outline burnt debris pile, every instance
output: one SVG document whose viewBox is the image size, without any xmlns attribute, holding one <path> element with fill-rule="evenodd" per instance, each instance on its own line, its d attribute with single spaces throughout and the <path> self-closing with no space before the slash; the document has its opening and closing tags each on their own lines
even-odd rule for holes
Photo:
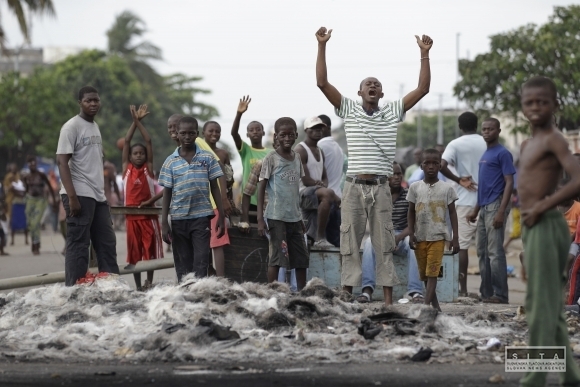
<svg viewBox="0 0 580 387">
<path fill-rule="evenodd" d="M 212 277 L 203 279 L 187 278 L 179 285 L 161 283 L 146 292 L 133 291 L 120 277 L 112 276 L 87 285 L 68 287 L 57 285 L 34 289 L 25 293 L 13 292 L 4 297 L 0 309 L 0 356 L 25 360 L 64 360 L 68 361 L 115 360 L 144 362 L 155 361 L 187 361 L 244 362 L 259 361 L 277 362 L 300 361 L 334 362 L 355 361 L 408 361 L 415 359 L 444 362 L 452 361 L 489 362 L 501 355 L 501 347 L 488 350 L 484 344 L 492 337 L 497 338 L 503 346 L 525 339 L 525 322 L 500 313 L 483 313 L 461 316 L 437 313 L 431 308 L 415 305 L 386 308 L 379 304 L 365 305 L 349 302 L 343 293 L 329 289 L 320 279 L 312 279 L 300 293 L 292 293 L 286 284 L 233 283 L 227 280 Z M 417 356 L 428 352 L 429 356 Z"/>
</svg>

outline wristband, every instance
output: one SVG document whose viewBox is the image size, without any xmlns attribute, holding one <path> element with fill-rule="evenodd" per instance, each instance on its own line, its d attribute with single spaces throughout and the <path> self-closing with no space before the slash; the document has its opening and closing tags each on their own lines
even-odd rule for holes
<svg viewBox="0 0 580 387">
<path fill-rule="evenodd" d="M 431 58 L 427 57 L 423 57 L 419 60 L 424 60 L 425 59 L 429 60 Z"/>
</svg>

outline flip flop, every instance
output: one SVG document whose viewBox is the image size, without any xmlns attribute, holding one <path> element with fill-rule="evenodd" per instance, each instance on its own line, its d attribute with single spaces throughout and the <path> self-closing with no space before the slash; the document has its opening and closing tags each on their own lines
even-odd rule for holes
<svg viewBox="0 0 580 387">
<path fill-rule="evenodd" d="M 424 303 L 424 297 L 419 293 L 414 293 L 411 300 L 413 304 L 420 304 Z"/>
<path fill-rule="evenodd" d="M 367 293 L 364 292 L 357 296 L 355 300 L 359 303 L 370 303 L 372 300 L 372 296 Z"/>
</svg>

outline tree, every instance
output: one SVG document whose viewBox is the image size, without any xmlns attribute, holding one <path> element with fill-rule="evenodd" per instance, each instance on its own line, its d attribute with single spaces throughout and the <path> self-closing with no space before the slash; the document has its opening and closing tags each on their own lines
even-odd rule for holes
<svg viewBox="0 0 580 387">
<path fill-rule="evenodd" d="M 462 78 L 454 87 L 454 94 L 475 110 L 481 112 L 487 110 L 492 114 L 507 113 L 515 120 L 515 131 L 528 132 L 528 125 L 517 116 L 520 111 L 520 89 L 525 80 L 535 75 L 543 75 L 553 79 L 558 89 L 561 105 L 559 124 L 560 128 L 575 129 L 580 125 L 580 62 L 577 57 L 580 50 L 580 6 L 573 5 L 566 7 L 554 7 L 554 14 L 550 16 L 548 23 L 540 26 L 530 24 L 508 32 L 491 36 L 490 51 L 477 56 L 473 61 L 465 59 L 459 61 L 459 71 Z"/>
<path fill-rule="evenodd" d="M 33 14 L 54 16 L 55 12 L 52 0 L 6 0 L 8 10 L 16 16 L 22 34 L 26 43 L 30 43 L 29 27 L 26 18 L 26 13 L 25 8 L 28 8 L 28 13 Z M 3 28 L 0 21 L 0 48 L 2 51 L 6 51 L 5 43 L 7 39 Z"/>
<path fill-rule="evenodd" d="M 22 164 L 27 154 L 34 153 L 43 156 L 54 157 L 60 129 L 64 123 L 78 112 L 77 97 L 78 89 L 89 84 L 100 92 L 102 107 L 96 119 L 101 131 L 105 157 L 121 168 L 121 152 L 116 146 L 117 139 L 124 137 L 132 121 L 128 105 L 147 104 L 151 113 L 144 119 L 153 141 L 155 167 L 159 169 L 167 156 L 172 153 L 175 147 L 166 131 L 167 118 L 176 113 L 192 115 L 203 122 L 219 114 L 215 108 L 198 100 L 197 95 L 211 92 L 195 85 L 203 78 L 176 74 L 161 77 L 152 67 L 152 77 L 146 77 L 135 71 L 135 63 L 141 61 L 145 66 L 150 56 L 138 55 L 139 51 L 129 44 L 112 45 L 119 48 L 115 53 L 93 50 L 87 50 L 67 58 L 48 67 L 37 68 L 29 77 L 23 78 L 15 73 L 4 74 L 0 81 L 0 98 L 2 105 L 0 112 L 0 165 L 8 161 L 17 161 Z M 139 33 L 139 28 L 131 27 L 131 23 L 121 23 L 117 21 L 115 25 L 126 25 L 128 31 Z M 120 34 L 112 34 L 121 42 L 132 41 L 119 38 Z M 140 134 L 136 134 L 135 141 L 139 141 Z"/>
<path fill-rule="evenodd" d="M 162 50 L 150 42 L 145 40 L 138 43 L 134 43 L 135 39 L 141 37 L 147 32 L 146 25 L 141 18 L 129 11 L 125 11 L 116 17 L 114 24 L 107 32 L 108 42 L 108 50 L 109 54 L 123 57 L 129 62 L 135 74 L 139 80 L 157 88 L 163 84 L 163 79 L 151 66 L 148 62 L 151 60 L 162 60 Z"/>
</svg>

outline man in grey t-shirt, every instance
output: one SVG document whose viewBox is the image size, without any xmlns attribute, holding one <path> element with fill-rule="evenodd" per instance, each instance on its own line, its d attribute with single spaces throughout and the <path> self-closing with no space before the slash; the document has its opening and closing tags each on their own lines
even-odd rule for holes
<svg viewBox="0 0 580 387">
<path fill-rule="evenodd" d="M 100 99 L 96 89 L 86 85 L 79 92 L 80 113 L 65 123 L 61 129 L 56 154 L 62 185 L 60 192 L 67 216 L 66 220 L 67 226 L 65 265 L 65 286 L 73 286 L 84 276 L 88 268 L 90 242 L 92 242 L 96 252 L 99 272 L 120 274 L 116 259 L 116 237 L 113 230 L 109 207 L 104 192 L 103 158 L 102 141 L 99 128 L 94 119 L 100 107 Z"/>
</svg>

